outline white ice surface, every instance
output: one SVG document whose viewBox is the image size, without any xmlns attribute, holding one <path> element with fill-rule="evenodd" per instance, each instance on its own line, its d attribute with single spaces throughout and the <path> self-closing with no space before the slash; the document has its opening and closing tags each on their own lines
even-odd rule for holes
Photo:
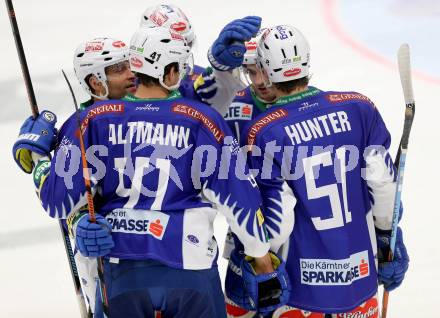
<svg viewBox="0 0 440 318">
<path fill-rule="evenodd" d="M 14 164 L 11 154 L 11 147 L 22 121 L 29 112 L 24 86 L 21 81 L 21 73 L 4 4 L 0 9 L 0 36 L 2 40 L 0 66 L 0 151 L 1 210 L 0 233 L 0 317 L 79 317 L 76 301 L 57 222 L 45 215 L 34 193 L 31 177 L 22 173 Z M 199 47 L 194 59 L 201 65 L 207 65 L 205 52 L 224 24 L 234 18 L 255 14 L 264 16 L 264 25 L 291 23 L 301 29 L 309 40 L 312 48 L 312 84 L 324 90 L 356 90 L 370 97 L 379 108 L 394 138 L 392 148 L 395 153 L 403 124 L 403 97 L 397 70 L 370 60 L 347 45 L 331 32 L 323 17 L 323 0 L 280 1 L 224 0 L 221 4 L 212 1 L 176 0 L 175 4 L 179 5 L 189 16 L 197 33 Z M 440 294 L 440 279 L 438 273 L 440 258 L 438 229 L 440 218 L 437 198 L 440 175 L 437 166 L 440 153 L 438 146 L 440 136 L 438 123 L 440 118 L 438 85 L 414 78 L 414 87 L 416 102 L 418 107 L 410 142 L 403 194 L 405 211 L 402 223 L 407 247 L 411 258 L 410 269 L 402 286 L 390 295 L 389 317 L 438 317 L 438 298 Z M 60 74 L 60 68 L 66 69 L 72 77 L 72 55 L 77 44 L 85 39 L 106 35 L 128 40 L 138 24 L 141 13 L 150 2 L 134 0 L 124 2 L 97 0 L 58 1 L 52 0 L 28 1 L 16 0 L 14 4 L 23 42 L 40 107 L 56 111 L 62 122 L 73 109 L 69 93 Z M 218 240 L 221 246 L 226 229 L 224 218 L 219 218 L 216 228 Z M 221 260 L 220 267 L 223 275 L 226 264 Z M 425 58 L 422 54 L 411 57 L 415 60 Z M 76 84 L 77 96 L 84 96 Z"/>
</svg>

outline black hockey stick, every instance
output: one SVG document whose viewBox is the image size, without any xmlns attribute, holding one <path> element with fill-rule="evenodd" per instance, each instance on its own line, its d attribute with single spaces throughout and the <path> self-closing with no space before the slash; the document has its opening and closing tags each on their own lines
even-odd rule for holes
<svg viewBox="0 0 440 318">
<path fill-rule="evenodd" d="M 402 187 L 407 153 L 410 133 L 415 113 L 415 104 L 412 85 L 410 61 L 410 53 L 408 44 L 404 44 L 399 48 L 398 55 L 398 61 L 399 71 L 405 102 L 405 118 L 403 131 L 398 152 L 396 158 L 395 164 L 397 168 L 396 189 L 393 214 L 391 234 L 390 247 L 389 261 L 392 261 L 394 254 L 399 216 L 400 212 L 401 198 Z M 382 318 L 386 318 L 387 315 L 389 292 L 384 290 L 382 301 Z"/>
<path fill-rule="evenodd" d="M 12 2 L 12 0 L 6 0 L 6 4 L 17 51 L 23 75 L 29 101 L 31 108 L 32 114 L 35 119 L 38 116 L 39 112 L 28 68 L 20 35 Z M 70 269 L 77 299 L 82 317 L 89 317 L 84 296 L 82 292 L 80 281 L 76 265 L 70 240 L 66 231 L 63 226 L 61 221 L 59 221 L 59 227 L 61 232 Z"/>
<path fill-rule="evenodd" d="M 11 25 L 12 30 L 19 59 L 26 88 L 33 116 L 35 119 L 39 113 L 33 88 L 32 83 L 29 72 L 20 35 L 16 19 L 15 12 L 13 7 L 12 0 L 6 0 L 6 3 L 8 11 L 9 18 Z"/>
<path fill-rule="evenodd" d="M 83 137 L 81 130 L 80 111 L 73 90 L 69 81 L 64 71 L 62 70 L 63 75 L 66 81 L 72 96 L 74 103 L 77 120 L 78 128 L 78 133 L 80 144 L 81 158 L 83 166 L 83 177 L 86 189 L 86 193 L 88 205 L 89 219 L 91 223 L 96 223 L 96 217 L 93 198 L 91 187 L 91 182 L 86 158 L 86 154 Z M 97 267 L 99 282 L 99 286 L 101 293 L 101 301 L 102 301 L 104 317 L 109 317 L 109 313 L 107 293 L 104 277 L 104 270 L 103 261 L 102 257 L 97 257 Z"/>
</svg>

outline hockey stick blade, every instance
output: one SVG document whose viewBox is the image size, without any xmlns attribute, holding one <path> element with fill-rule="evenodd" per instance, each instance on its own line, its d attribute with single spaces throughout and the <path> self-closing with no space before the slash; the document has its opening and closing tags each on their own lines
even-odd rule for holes
<svg viewBox="0 0 440 318">
<path fill-rule="evenodd" d="M 406 106 L 405 113 L 405 119 L 403 132 L 399 152 L 406 151 L 408 147 L 409 136 L 412 125 L 413 120 L 415 113 L 415 103 L 413 91 L 411 72 L 410 57 L 410 50 L 408 44 L 402 44 L 398 52 L 398 63 L 401 82 L 402 87 Z"/>
<path fill-rule="evenodd" d="M 411 74 L 410 56 L 410 52 L 409 45 L 405 43 L 401 45 L 398 51 L 398 64 L 401 83 L 404 95 L 405 103 L 406 105 L 410 104 L 414 104 L 414 99 Z"/>
</svg>

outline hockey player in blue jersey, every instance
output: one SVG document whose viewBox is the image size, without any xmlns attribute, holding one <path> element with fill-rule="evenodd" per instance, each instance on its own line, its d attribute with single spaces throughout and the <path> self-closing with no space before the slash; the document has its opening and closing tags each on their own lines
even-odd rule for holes
<svg viewBox="0 0 440 318">
<path fill-rule="evenodd" d="M 92 105 L 98 101 L 110 99 L 120 99 L 130 93 L 134 93 L 136 89 L 135 76 L 131 71 L 128 60 L 129 48 L 123 41 L 111 38 L 96 38 L 79 44 L 74 53 L 73 62 L 75 74 L 80 84 L 86 92 L 90 95 L 90 99 L 80 104 L 80 109 L 83 110 Z M 95 312 L 96 289 L 98 278 L 96 259 L 85 257 L 75 249 L 75 260 L 82 287 L 88 302 L 91 313 Z M 70 231 L 70 237 L 75 241 L 75 233 Z M 80 208 L 87 211 L 87 206 Z"/>
<path fill-rule="evenodd" d="M 117 39 L 101 37 L 103 38 L 95 38 L 80 44 L 75 51 L 73 59 L 74 69 L 79 82 L 86 92 L 90 95 L 90 99 L 80 104 L 80 109 L 85 109 L 91 105 L 96 101 L 108 99 L 118 99 L 123 97 L 127 94 L 135 91 L 135 78 L 129 67 L 128 56 L 128 46 L 122 41 Z M 88 301 L 91 312 L 93 313 L 94 309 L 97 273 L 96 268 L 96 260 L 84 257 L 76 251 L 74 257 L 80 280 L 83 290 Z M 19 146 L 20 142 L 17 142 L 18 147 L 13 149 L 18 151 L 14 151 L 14 158 L 19 162 L 20 167 L 28 173 L 32 172 L 34 164 L 29 149 L 24 149 Z M 35 153 L 44 154 L 50 153 L 50 148 L 45 149 L 33 149 Z M 56 118 L 47 112 L 46 118 Z M 26 125 L 32 124 L 29 118 Z M 64 223 L 66 230 L 68 226 Z M 53 137 L 49 133 L 48 137 Z M 74 238 L 71 232 L 71 238 Z"/>
<path fill-rule="evenodd" d="M 234 80 L 229 81 L 230 89 L 226 91 L 214 80 L 207 78 L 206 83 L 210 83 L 209 91 L 211 92 L 211 99 L 203 99 L 215 108 L 224 118 L 239 142 L 247 123 L 260 114 L 265 111 L 267 107 L 270 103 L 275 101 L 275 94 L 272 87 L 266 87 L 266 83 L 264 79 L 256 65 L 257 55 L 257 43 L 262 34 L 265 29 L 260 29 L 255 37 L 244 43 L 245 52 L 243 58 L 242 64 L 239 69 L 232 61 L 227 60 L 217 61 L 217 56 L 214 54 L 217 43 L 221 37 L 215 41 L 208 53 L 208 58 L 213 68 L 220 70 L 226 68 L 233 69 L 234 75 Z M 228 316 L 235 317 L 250 317 L 254 316 L 254 312 L 241 308 L 229 298 L 226 296 L 226 307 Z M 234 236 L 229 229 L 227 236 L 223 253 L 224 258 L 229 259 L 231 252 L 236 246 Z M 220 108 L 212 104 L 212 101 L 218 99 L 218 95 L 228 95 L 223 100 L 231 99 L 229 95 L 232 91 L 234 95 L 231 104 L 224 108 Z"/>
<path fill-rule="evenodd" d="M 259 42 L 257 63 L 268 87 L 274 90 L 276 100 L 267 111 L 256 117 L 245 128 L 245 137 L 242 143 L 248 145 L 250 167 L 258 174 L 256 179 L 263 197 L 264 212 L 271 243 L 271 250 L 280 253 L 286 264 L 292 286 L 292 292 L 287 306 L 280 308 L 273 313 L 271 317 L 283 317 L 287 315 L 298 317 L 339 317 L 346 316 L 378 317 L 378 303 L 376 295 L 379 281 L 389 291 L 401 285 L 408 267 L 409 258 L 402 237 L 402 230 L 398 228 L 395 259 L 391 262 L 387 261 L 387 250 L 389 242 L 395 189 L 395 168 L 388 152 L 391 141 L 391 137 L 375 105 L 364 95 L 354 92 L 323 91 L 308 85 L 309 78 L 310 54 L 309 45 L 301 32 L 292 26 L 281 25 L 265 30 Z M 230 286 L 226 285 L 226 294 L 231 293 Z M 236 317 L 246 315 L 241 311 Z"/>
<path fill-rule="evenodd" d="M 74 54 L 74 67 L 75 73 L 81 85 L 91 98 L 80 105 L 80 109 L 84 109 L 90 106 L 96 101 L 108 99 L 117 99 L 135 91 L 136 87 L 133 74 L 130 70 L 128 59 L 128 46 L 122 41 L 110 38 L 96 38 L 80 44 Z M 195 39 L 195 35 L 189 21 L 180 9 L 174 6 L 161 5 L 148 8 L 143 15 L 141 25 L 147 27 L 152 27 L 153 23 L 147 24 L 147 17 L 166 16 L 167 20 L 164 26 L 173 30 L 173 26 L 180 25 L 177 30 L 188 42 L 193 43 Z M 75 259 L 82 284 L 92 312 L 94 312 L 94 305 L 97 275 L 96 266 L 96 260 L 83 257 L 80 253 L 75 253 Z M 194 74 L 185 76 L 180 85 L 179 90 L 182 95 L 191 98 L 197 98 L 193 87 L 194 75 L 198 76 L 203 69 L 196 66 Z M 221 93 L 211 99 L 213 106 L 217 108 L 225 102 L 221 99 L 230 94 L 216 84 L 216 90 Z M 182 29 L 182 25 L 187 26 Z M 222 83 L 220 79 L 217 83 Z M 205 89 L 209 87 L 205 84 Z"/>
<path fill-rule="evenodd" d="M 212 231 L 212 222 L 217 208 L 225 214 L 233 230 L 244 244 L 246 254 L 255 257 L 255 269 L 258 274 L 273 270 L 271 259 L 267 254 L 268 246 L 259 209 L 260 200 L 258 191 L 249 179 L 239 179 L 221 164 L 220 156 L 230 157 L 233 163 L 236 159 L 236 147 L 225 123 L 216 112 L 201 104 L 181 97 L 177 90 L 189 51 L 182 37 L 163 28 L 140 29 L 132 39 L 130 57 L 131 68 L 139 74 L 140 84 L 135 95 L 128 95 L 126 99 L 100 102 L 81 112 L 81 128 L 77 128 L 75 118 L 71 117 L 61 128 L 59 135 L 63 137 L 51 162 L 42 157 L 34 171 L 37 192 L 49 216 L 61 218 L 70 217 L 79 250 L 87 256 L 105 255 L 105 275 L 110 304 L 111 318 L 128 315 L 150 317 L 155 309 L 174 316 L 224 317 L 224 304 L 216 268 L 217 246 Z M 101 198 L 96 204 L 100 211 L 96 221 L 102 226 L 94 226 L 83 212 L 68 215 L 85 204 L 85 188 L 78 158 L 78 134 L 82 134 L 88 149 L 87 155 L 92 167 L 93 192 Z M 44 111 L 27 133 L 39 137 L 25 143 L 18 142 L 17 147 L 48 150 L 53 142 L 54 118 Z M 284 277 L 283 272 L 277 271 L 280 279 Z M 41 134 L 41 127 L 50 133 Z"/>
</svg>

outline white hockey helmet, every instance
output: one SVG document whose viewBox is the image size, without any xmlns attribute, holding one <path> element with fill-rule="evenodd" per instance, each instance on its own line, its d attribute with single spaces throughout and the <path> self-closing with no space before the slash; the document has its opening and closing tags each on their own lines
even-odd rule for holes
<svg viewBox="0 0 440 318">
<path fill-rule="evenodd" d="M 294 27 L 289 25 L 279 25 L 267 29 L 262 35 L 257 47 L 258 59 L 258 65 L 264 69 L 272 83 L 289 81 L 309 76 L 310 48 L 308 42 L 300 31 Z"/>
<path fill-rule="evenodd" d="M 140 27 L 131 38 L 130 45 L 129 59 L 131 70 L 136 73 L 141 73 L 158 79 L 161 85 L 169 90 L 173 90 L 178 88 L 188 66 L 187 64 L 191 56 L 191 49 L 183 36 L 164 27 Z M 179 67 L 180 78 L 177 84 L 169 87 L 164 84 L 164 79 L 165 67 L 172 63 L 178 63 Z"/>
<path fill-rule="evenodd" d="M 262 35 L 267 28 L 263 28 L 258 31 L 257 35 L 249 40 L 249 41 L 245 42 L 246 50 L 244 57 L 243 64 L 245 65 L 256 64 L 257 58 L 257 47 Z"/>
<path fill-rule="evenodd" d="M 100 99 L 107 98 L 108 94 L 109 94 L 105 69 L 108 66 L 116 64 L 123 61 L 128 60 L 128 46 L 122 41 L 111 38 L 96 38 L 94 39 L 80 44 L 75 51 L 73 61 L 75 73 L 80 83 L 89 95 Z M 94 75 L 103 85 L 105 89 L 105 96 L 98 96 L 93 93 L 87 82 L 89 75 Z"/>
<path fill-rule="evenodd" d="M 141 18 L 140 26 L 149 27 L 156 26 L 160 26 L 168 28 L 177 33 L 181 34 L 185 39 L 191 47 L 196 37 L 191 24 L 187 17 L 180 8 L 174 5 L 168 4 L 162 4 L 160 5 L 152 6 L 147 8 L 144 12 Z"/>
</svg>

